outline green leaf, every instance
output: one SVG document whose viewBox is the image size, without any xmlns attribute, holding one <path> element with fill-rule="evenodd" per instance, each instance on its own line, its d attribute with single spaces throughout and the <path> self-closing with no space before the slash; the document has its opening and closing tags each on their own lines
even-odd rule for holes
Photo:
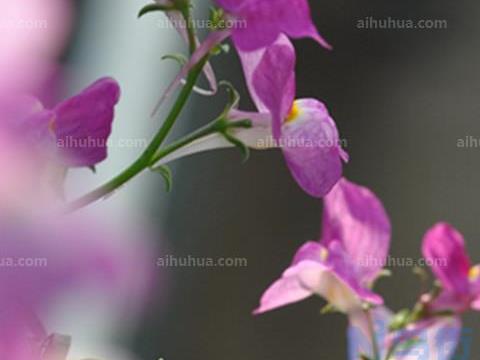
<svg viewBox="0 0 480 360">
<path fill-rule="evenodd" d="M 139 18 L 145 15 L 145 14 L 157 11 L 168 11 L 173 10 L 173 8 L 169 6 L 166 6 L 154 3 L 155 4 L 149 4 L 145 6 L 140 10 L 138 14 L 138 18 Z"/>
<path fill-rule="evenodd" d="M 162 165 L 163 166 L 153 167 L 152 166 L 151 171 L 159 173 L 164 179 L 165 181 L 166 187 L 166 191 L 169 192 L 171 191 L 173 183 L 173 178 L 172 173 L 169 167 Z"/>
</svg>

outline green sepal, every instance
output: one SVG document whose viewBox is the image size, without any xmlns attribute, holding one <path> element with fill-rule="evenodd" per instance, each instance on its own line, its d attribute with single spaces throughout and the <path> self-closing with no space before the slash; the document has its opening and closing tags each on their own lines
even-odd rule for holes
<svg viewBox="0 0 480 360">
<path fill-rule="evenodd" d="M 363 360 L 372 360 L 370 357 L 364 354 L 360 354 L 360 358 L 358 359 Z"/>
<path fill-rule="evenodd" d="M 219 8 L 211 7 L 210 12 L 210 16 L 209 20 L 211 25 L 210 30 L 215 31 L 220 30 L 224 30 L 225 28 L 225 13 L 223 9 Z"/>
<path fill-rule="evenodd" d="M 138 14 L 138 18 L 139 18 L 145 15 L 145 14 L 157 11 L 170 11 L 175 9 L 173 8 L 175 7 L 162 5 L 154 3 L 153 4 L 149 4 L 145 6 L 140 10 Z"/>
<path fill-rule="evenodd" d="M 339 311 L 333 304 L 329 303 L 327 304 L 321 308 L 320 313 L 322 315 L 330 314 L 334 313 L 338 313 Z"/>
<path fill-rule="evenodd" d="M 394 315 L 389 325 L 389 330 L 392 331 L 396 331 L 405 328 L 411 318 L 411 311 L 408 309 L 402 309 Z"/>
<path fill-rule="evenodd" d="M 241 141 L 227 132 L 223 132 L 222 134 L 225 138 L 228 141 L 234 145 L 241 151 L 243 158 L 242 162 L 244 163 L 248 161 L 250 157 L 250 149 Z"/>
<path fill-rule="evenodd" d="M 173 176 L 171 171 L 170 168 L 164 165 L 159 166 L 150 168 L 151 171 L 158 173 L 162 176 L 165 181 L 166 189 L 167 192 L 170 192 L 172 188 L 173 184 Z"/>
<path fill-rule="evenodd" d="M 180 66 L 184 66 L 188 61 L 188 60 L 183 54 L 177 53 L 172 53 L 174 54 L 169 54 L 162 56 L 161 60 L 173 60 L 177 62 Z"/>
</svg>

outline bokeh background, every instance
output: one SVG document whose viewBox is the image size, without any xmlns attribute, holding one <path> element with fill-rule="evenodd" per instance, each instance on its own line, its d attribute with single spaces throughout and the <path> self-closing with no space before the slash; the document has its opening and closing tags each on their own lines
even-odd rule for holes
<svg viewBox="0 0 480 360">
<path fill-rule="evenodd" d="M 459 139 L 480 138 L 480 23 L 478 19 L 480 3 L 473 1 L 419 0 L 332 0 L 310 1 L 314 18 L 321 32 L 335 46 L 332 52 L 325 51 L 308 39 L 294 42 L 298 52 L 297 79 L 298 97 L 315 97 L 324 101 L 335 119 L 342 137 L 347 141 L 351 162 L 344 168 L 347 177 L 374 190 L 383 201 L 393 224 L 392 257 L 417 259 L 420 255 L 420 241 L 426 229 L 438 220 L 448 220 L 464 233 L 472 259 L 480 259 L 480 189 L 480 146 L 458 147 Z M 166 195 L 161 176 L 145 175 L 135 180 L 112 198 L 95 207 L 101 216 L 146 222 L 154 226 L 155 239 L 162 255 L 208 257 L 236 257 L 248 259 L 248 266 L 227 268 L 180 267 L 158 268 L 156 295 L 145 311 L 132 340 L 124 344 L 144 360 L 163 359 L 346 359 L 346 320 L 340 315 L 319 315 L 323 302 L 315 298 L 257 317 L 251 315 L 263 291 L 289 263 L 296 249 L 307 240 L 317 239 L 320 229 L 321 202 L 305 195 L 293 181 L 278 151 L 254 152 L 247 163 L 242 164 L 239 152 L 233 149 L 198 155 L 174 163 L 174 190 Z M 153 14 L 138 21 L 135 14 L 147 0 L 78 0 L 75 29 L 65 57 L 69 88 L 72 93 L 99 76 L 108 74 L 118 79 L 124 89 L 113 134 L 114 138 L 148 138 L 159 125 L 162 114 L 152 121 L 148 115 L 158 97 L 174 74 L 177 65 L 159 60 L 163 54 L 184 50 L 174 30 L 161 28 L 162 14 Z M 419 295 L 419 284 L 410 267 L 392 267 L 394 278 L 380 281 L 378 288 L 394 310 L 411 306 Z M 220 93 L 215 99 L 194 96 L 175 130 L 177 135 L 199 126 L 217 115 L 226 99 Z M 111 157 L 98 168 L 97 176 L 79 170 L 75 186 L 81 190 L 90 188 L 132 161 L 143 149 L 119 148 L 110 150 Z M 414 20 L 447 20 L 447 29 L 359 29 L 356 24 L 365 18 Z M 237 55 L 233 52 L 213 60 L 218 77 L 230 80 L 241 90 L 243 107 L 252 108 L 245 90 Z M 460 349 L 458 359 L 477 359 L 480 355 L 478 314 L 471 314 L 465 320 L 465 343 L 471 350 Z M 205 16 L 209 2 L 195 0 L 198 16 Z"/>
</svg>

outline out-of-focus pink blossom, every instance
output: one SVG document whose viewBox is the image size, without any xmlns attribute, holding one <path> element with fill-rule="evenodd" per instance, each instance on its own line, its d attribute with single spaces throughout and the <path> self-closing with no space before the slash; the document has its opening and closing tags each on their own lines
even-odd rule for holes
<svg viewBox="0 0 480 360">
<path fill-rule="evenodd" d="M 14 90 L 21 92 L 28 91 L 39 84 L 56 63 L 56 59 L 60 53 L 68 35 L 71 21 L 71 2 L 66 0 L 0 0 L 0 49 L 0 93 L 9 93 Z"/>
</svg>

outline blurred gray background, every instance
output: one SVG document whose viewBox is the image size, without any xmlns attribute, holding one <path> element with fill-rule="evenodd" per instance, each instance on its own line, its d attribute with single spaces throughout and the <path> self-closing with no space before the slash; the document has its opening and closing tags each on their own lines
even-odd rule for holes
<svg viewBox="0 0 480 360">
<path fill-rule="evenodd" d="M 369 187 L 382 199 L 393 224 L 392 256 L 419 258 L 421 238 L 428 227 L 440 220 L 450 221 L 465 235 L 472 258 L 480 261 L 480 225 L 477 218 L 480 211 L 480 147 L 457 147 L 457 141 L 470 136 L 480 140 L 480 23 L 478 19 L 480 4 L 475 1 L 419 0 L 310 1 L 316 24 L 335 50 L 326 52 L 310 40 L 298 40 L 297 97 L 315 97 L 324 101 L 335 119 L 342 137 L 347 140 L 351 161 L 344 169 L 349 179 Z M 223 150 L 180 160 L 174 166 L 174 187 L 171 193 L 165 194 L 162 178 L 149 175 L 136 180 L 120 195 L 109 200 L 109 210 L 128 205 L 134 218 L 140 213 L 156 226 L 164 255 L 207 257 L 239 257 L 248 259 L 248 266 L 235 268 L 158 268 L 159 275 L 169 277 L 158 289 L 158 298 L 146 310 L 131 347 L 143 359 L 189 360 L 204 359 L 346 359 L 346 320 L 340 315 L 319 316 L 323 301 L 315 298 L 257 317 L 250 316 L 263 291 L 287 266 L 297 248 L 307 240 L 318 238 L 322 203 L 305 195 L 293 181 L 279 151 L 253 152 L 247 164 L 241 164 L 241 154 L 235 150 Z M 92 67 L 102 69 L 123 80 L 124 94 L 114 136 L 124 136 L 134 130 L 146 137 L 158 126 L 161 116 L 154 122 L 148 121 L 148 113 L 159 95 L 173 75 L 174 65 L 159 61 L 162 54 L 180 50 L 174 31 L 157 28 L 160 13 L 138 21 L 134 14 L 147 0 L 136 0 L 124 5 L 115 1 L 77 1 L 80 13 L 74 45 L 69 54 L 69 61 L 93 77 Z M 380 281 L 378 287 L 393 310 L 411 306 L 419 295 L 419 283 L 409 267 L 394 267 L 394 278 Z M 214 99 L 195 96 L 176 129 L 177 135 L 199 126 L 217 115 L 226 99 L 221 93 Z M 447 29 L 357 29 L 357 22 L 371 16 L 376 19 L 447 20 Z M 251 108 L 244 86 L 236 53 L 213 59 L 218 78 L 231 80 L 242 91 L 242 107 Z M 478 314 L 471 314 L 464 320 L 473 344 L 470 357 L 460 350 L 458 359 L 478 359 L 480 352 Z M 130 161 L 137 153 L 118 153 L 102 168 L 96 182 Z M 207 9 L 208 1 L 195 1 L 197 7 Z M 101 29 L 91 29 L 92 24 L 101 22 Z"/>
</svg>

